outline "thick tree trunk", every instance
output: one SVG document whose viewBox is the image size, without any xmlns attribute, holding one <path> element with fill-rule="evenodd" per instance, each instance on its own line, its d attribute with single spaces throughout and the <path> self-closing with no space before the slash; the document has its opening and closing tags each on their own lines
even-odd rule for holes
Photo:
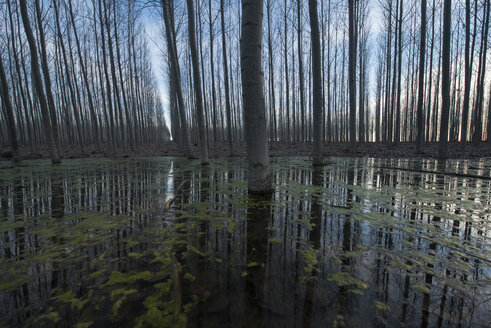
<svg viewBox="0 0 491 328">
<path fill-rule="evenodd" d="M 284 52 L 285 74 L 285 85 L 286 91 L 285 95 L 286 109 L 286 140 L 287 142 L 291 141 L 290 128 L 290 96 L 289 75 L 288 56 L 288 52 L 289 44 L 288 46 L 287 13 L 287 0 L 284 0 L 284 39 L 285 37 L 284 44 Z"/>
<path fill-rule="evenodd" d="M 300 103 L 301 126 L 300 130 L 300 141 L 306 141 L 305 114 L 305 95 L 303 65 L 303 52 L 302 39 L 301 16 L 301 1 L 297 0 L 297 20 L 298 26 L 297 24 L 298 47 L 298 67 L 299 71 Z"/>
<path fill-rule="evenodd" d="M 58 130 L 56 109 L 54 100 L 52 92 L 51 81 L 49 71 L 46 48 L 46 44 L 44 35 L 44 31 L 42 23 L 42 13 L 41 15 L 39 0 L 35 0 L 36 15 L 37 19 L 40 41 L 40 48 L 42 73 L 43 73 L 46 94 L 45 94 L 47 101 L 49 111 L 53 134 L 54 141 L 58 152 L 60 151 L 60 145 L 59 134 Z"/>
<path fill-rule="evenodd" d="M 20 162 L 19 150 L 16 131 L 15 127 L 15 123 L 12 104 L 11 104 L 7 80 L 1 54 L 0 57 L 0 98 L 2 101 L 2 106 L 5 111 L 5 116 L 7 120 L 8 129 L 8 133 L 12 150 L 12 162 Z"/>
<path fill-rule="evenodd" d="M 46 140 L 52 163 L 61 163 L 56 146 L 51 123 L 51 117 L 47 101 L 44 93 L 40 68 L 36 44 L 29 20 L 28 16 L 26 0 L 20 0 L 21 16 L 30 50 L 31 60 L 31 66 L 33 83 L 39 102 L 41 109 Z"/>
<path fill-rule="evenodd" d="M 451 26 L 451 0 L 444 0 L 443 34 L 442 51 L 442 109 L 440 133 L 439 150 L 439 159 L 446 159 L 448 156 L 447 142 L 448 134 L 448 124 L 450 104 L 450 48 Z"/>
<path fill-rule="evenodd" d="M 193 0 L 187 0 L 188 22 L 188 35 L 190 47 L 193 70 L 193 76 L 196 110 L 199 132 L 198 136 L 200 147 L 200 156 L 201 164 L 205 165 L 209 164 L 208 153 L 204 120 L 203 113 L 203 106 L 201 82 L 195 35 L 194 9 Z"/>
<path fill-rule="evenodd" d="M 398 33 L 399 31 L 398 40 L 398 70 L 397 91 L 396 114 L 395 138 L 395 142 L 398 143 L 400 142 L 401 126 L 401 87 L 402 65 L 402 31 L 403 9 L 403 0 L 400 0 L 399 6 L 399 10 Z"/>
<path fill-rule="evenodd" d="M 172 15 L 170 5 L 168 1 L 162 0 L 161 2 L 163 9 L 166 36 L 168 52 L 168 56 L 171 63 L 171 82 L 176 93 L 180 120 L 181 140 L 183 151 L 188 158 L 193 158 L 189 132 L 184 107 L 184 103 L 181 86 L 179 65 L 177 59 L 177 53 L 173 35 L 175 34 L 171 20 L 172 20 Z"/>
<path fill-rule="evenodd" d="M 313 142 L 312 156 L 313 158 L 313 165 L 318 166 L 322 165 L 322 157 L 323 159 L 321 148 L 322 130 L 322 114 L 323 100 L 322 89 L 321 66 L 321 50 L 320 43 L 319 26 L 317 8 L 317 0 L 309 0 L 309 10 L 311 34 L 312 46 L 312 62 L 313 84 Z"/>
<path fill-rule="evenodd" d="M 349 68 L 348 66 L 349 74 L 349 140 L 352 147 L 352 152 L 354 149 L 354 145 L 356 141 L 356 43 L 355 30 L 356 28 L 355 23 L 354 0 L 348 0 L 349 12 Z"/>
<path fill-rule="evenodd" d="M 243 111 L 247 150 L 248 166 L 248 188 L 250 192 L 257 193 L 269 192 L 272 188 L 269 161 L 264 94 L 264 78 L 261 65 L 262 41 L 263 0 L 242 0 L 242 13 L 241 47 L 240 51 L 241 55 L 241 70 L 243 105 Z"/>
<path fill-rule="evenodd" d="M 221 27 L 222 31 L 222 48 L 223 54 L 224 84 L 225 88 L 226 108 L 227 130 L 227 137 L 229 145 L 229 152 L 232 157 L 234 154 L 233 142 L 232 131 L 231 108 L 230 103 L 229 80 L 228 67 L 227 59 L 226 42 L 225 28 L 224 7 L 224 0 L 220 0 Z"/>
<path fill-rule="evenodd" d="M 482 34 L 481 43 L 481 47 L 479 55 L 479 63 L 477 83 L 477 89 L 475 103 L 475 128 L 473 138 L 473 143 L 478 143 L 482 141 L 483 127 L 483 111 L 484 95 L 484 91 L 486 68 L 487 57 L 486 55 L 487 51 L 487 47 L 489 24 L 489 17 L 490 5 L 491 1 L 487 0 L 483 9 L 484 15 Z"/>
<path fill-rule="evenodd" d="M 212 97 L 212 110 L 213 120 L 212 124 L 213 128 L 214 146 L 216 152 L 217 149 L 217 107 L 216 98 L 215 79 L 214 56 L 214 45 L 213 26 L 211 6 L 211 0 L 209 0 L 209 27 L 210 49 L 210 66 Z"/>
<path fill-rule="evenodd" d="M 421 0 L 421 17 L 420 40 L 420 47 L 419 70 L 418 92 L 417 125 L 417 152 L 421 152 L 424 135 L 423 109 L 424 89 L 425 56 L 426 42 L 426 0 Z"/>
</svg>

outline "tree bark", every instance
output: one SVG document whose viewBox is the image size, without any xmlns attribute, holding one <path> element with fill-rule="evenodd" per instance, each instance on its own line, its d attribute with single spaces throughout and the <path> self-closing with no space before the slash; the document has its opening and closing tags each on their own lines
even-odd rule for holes
<svg viewBox="0 0 491 328">
<path fill-rule="evenodd" d="M 439 150 L 439 159 L 446 159 L 448 156 L 448 147 L 447 143 L 448 133 L 448 126 L 450 103 L 450 48 L 451 26 L 451 0 L 444 0 L 443 34 L 442 51 L 442 109 L 440 133 Z"/>
<path fill-rule="evenodd" d="M 262 41 L 263 0 L 242 0 L 242 25 L 240 45 L 242 90 L 243 100 L 243 111 L 248 161 L 248 188 L 251 193 L 261 193 L 270 192 L 272 188 L 268 152 L 267 133 L 265 112 L 264 89 L 264 78 L 261 65 Z"/>
<path fill-rule="evenodd" d="M 298 60 L 300 96 L 300 115 L 301 125 L 300 132 L 301 138 L 300 136 L 300 141 L 306 141 L 305 114 L 305 97 L 304 84 L 303 61 L 302 32 L 301 23 L 301 1 L 297 0 L 297 21 L 298 27 L 297 25 L 298 48 Z"/>
<path fill-rule="evenodd" d="M 5 115 L 8 127 L 8 132 L 11 146 L 12 150 L 12 161 L 16 163 L 20 161 L 19 150 L 16 131 L 15 127 L 15 123 L 12 104 L 11 104 L 7 80 L 1 54 L 0 57 L 0 99 L 2 100 L 2 104 L 5 111 Z"/>
<path fill-rule="evenodd" d="M 39 59 L 37 53 L 37 48 L 33 33 L 30 24 L 28 16 L 26 0 L 20 0 L 21 16 L 30 50 L 32 75 L 33 83 L 39 102 L 41 109 L 46 140 L 51 160 L 53 164 L 61 162 L 56 146 L 51 123 L 51 118 L 49 109 L 42 85 L 42 79 L 39 64 Z"/>
<path fill-rule="evenodd" d="M 349 139 L 351 146 L 351 150 L 354 151 L 354 147 L 356 140 L 356 47 L 355 30 L 356 28 L 355 23 L 354 0 L 348 0 L 349 20 L 349 73 L 348 71 L 349 77 Z"/>
<path fill-rule="evenodd" d="M 425 56 L 426 42 L 426 8 L 427 10 L 426 0 L 421 0 L 421 17 L 420 40 L 420 46 L 419 69 L 418 94 L 417 121 L 417 152 L 420 153 L 422 149 L 422 145 L 424 137 L 423 107 L 424 89 Z"/>
<path fill-rule="evenodd" d="M 321 50 L 320 43 L 319 26 L 317 8 L 317 0 L 309 0 L 309 10 L 311 34 L 312 46 L 312 62 L 313 84 L 313 150 L 312 148 L 313 165 L 318 166 L 322 165 L 322 157 L 323 159 L 321 148 L 322 130 L 322 116 L 323 100 L 322 89 L 321 66 Z"/>
<path fill-rule="evenodd" d="M 188 35 L 190 47 L 193 70 L 193 76 L 196 110 L 199 132 L 198 136 L 200 147 L 200 156 L 201 164 L 205 165 L 209 164 L 208 153 L 204 120 L 203 113 L 203 106 L 201 82 L 195 35 L 194 9 L 193 0 L 187 0 L 188 22 Z"/>
<path fill-rule="evenodd" d="M 230 157 L 234 155 L 232 131 L 231 109 L 230 102 L 229 82 L 228 65 L 227 61 L 226 40 L 225 29 L 224 6 L 224 0 L 220 0 L 221 27 L 222 31 L 222 41 L 223 61 L 224 77 L 223 75 L 225 89 L 226 107 L 227 131 L 227 137 L 229 145 L 229 149 Z"/>
<path fill-rule="evenodd" d="M 193 158 L 190 137 L 184 107 L 184 103 L 181 86 L 179 65 L 177 59 L 177 52 L 173 35 L 175 34 L 171 20 L 172 16 L 171 10 L 169 2 L 165 0 L 161 0 L 163 11 L 168 52 L 168 59 L 171 63 L 171 81 L 176 92 L 176 96 L 177 100 L 180 120 L 181 140 L 183 151 L 188 158 Z"/>
<path fill-rule="evenodd" d="M 60 144 L 59 135 L 56 114 L 56 110 L 55 103 L 53 97 L 47 57 L 46 48 L 46 44 L 44 35 L 44 31 L 42 23 L 42 18 L 40 8 L 39 0 L 35 0 L 36 14 L 39 32 L 41 52 L 41 66 L 44 79 L 47 103 L 49 111 L 52 128 L 53 136 L 58 153 L 60 150 Z"/>
</svg>

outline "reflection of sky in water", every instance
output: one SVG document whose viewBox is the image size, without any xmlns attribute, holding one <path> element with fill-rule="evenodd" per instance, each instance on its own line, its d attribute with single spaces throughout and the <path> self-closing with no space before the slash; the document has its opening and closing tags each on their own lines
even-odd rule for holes
<svg viewBox="0 0 491 328">
<path fill-rule="evenodd" d="M 276 191 L 268 197 L 249 197 L 247 193 L 245 160 L 213 160 L 210 166 L 202 167 L 198 162 L 180 158 L 146 158 L 117 160 L 68 160 L 56 167 L 41 161 L 26 162 L 19 168 L 8 168 L 9 164 L 0 162 L 0 325 L 15 326 L 61 323 L 91 323 L 96 326 L 145 325 L 152 321 L 177 325 L 227 326 L 242 323 L 248 326 L 380 326 L 434 326 L 483 325 L 489 318 L 490 247 L 489 243 L 490 161 L 448 161 L 444 164 L 431 160 L 328 159 L 325 167 L 313 171 L 307 158 L 274 159 L 271 166 Z"/>
</svg>

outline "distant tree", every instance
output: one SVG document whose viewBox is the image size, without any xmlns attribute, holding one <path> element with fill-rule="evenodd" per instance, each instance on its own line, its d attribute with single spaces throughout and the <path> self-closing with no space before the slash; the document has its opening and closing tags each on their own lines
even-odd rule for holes
<svg viewBox="0 0 491 328">
<path fill-rule="evenodd" d="M 423 109 L 424 87 L 425 58 L 426 40 L 426 6 L 427 8 L 426 0 L 421 0 L 421 16 L 420 39 L 419 76 L 418 87 L 418 93 L 417 116 L 417 152 L 421 152 L 424 135 Z"/>
<path fill-rule="evenodd" d="M 451 26 L 451 0 L 444 0 L 443 27 L 442 54 L 442 65 L 441 72 L 442 78 L 441 82 L 442 88 L 442 109 L 440 134 L 439 149 L 439 159 L 446 159 L 448 156 L 448 128 L 449 120 L 450 98 L 450 48 Z"/>
<path fill-rule="evenodd" d="M 248 163 L 248 188 L 251 193 L 262 193 L 271 191 L 271 180 L 268 149 L 264 94 L 264 78 L 261 65 L 262 53 L 262 31 L 263 9 L 263 0 L 242 0 L 242 14 L 240 47 L 243 111 Z"/>
<path fill-rule="evenodd" d="M 226 108 L 227 130 L 227 137 L 229 145 L 229 151 L 230 155 L 234 155 L 233 142 L 232 130 L 231 107 L 230 103 L 229 78 L 227 58 L 227 51 L 225 30 L 224 5 L 224 0 L 220 0 L 221 27 L 222 31 L 222 48 L 223 54 L 224 84 L 225 88 Z"/>
<path fill-rule="evenodd" d="M 356 141 L 356 45 L 357 43 L 356 36 L 355 15 L 354 0 L 348 0 L 349 14 L 348 12 L 349 28 L 349 61 L 348 65 L 349 75 L 349 140 L 353 148 Z"/>
<path fill-rule="evenodd" d="M 321 50 L 320 43 L 319 26 L 317 8 L 317 0 L 309 0 L 309 10 L 312 46 L 312 62 L 313 84 L 313 131 L 313 150 L 312 148 L 313 165 L 316 166 L 322 165 L 322 153 L 321 149 L 322 133 L 322 115 L 323 101 L 322 86 L 321 63 Z"/>
<path fill-rule="evenodd" d="M 306 141 L 305 115 L 305 94 L 303 64 L 303 60 L 302 27 L 302 23 L 301 16 L 302 18 L 301 5 L 302 0 L 297 0 L 297 22 L 298 60 L 299 87 L 300 97 L 300 111 L 301 119 L 300 117 L 301 122 L 300 141 Z"/>
</svg>

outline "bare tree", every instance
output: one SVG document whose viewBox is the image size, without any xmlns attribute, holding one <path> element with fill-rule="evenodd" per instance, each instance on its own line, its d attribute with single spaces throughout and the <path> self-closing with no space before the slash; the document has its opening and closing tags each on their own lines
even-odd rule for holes
<svg viewBox="0 0 491 328">
<path fill-rule="evenodd" d="M 424 90 L 424 83 L 425 61 L 426 37 L 426 6 L 427 8 L 426 0 L 421 0 L 421 17 L 420 40 L 420 46 L 419 69 L 418 94 L 417 115 L 417 152 L 421 152 L 424 135 L 423 108 Z"/>
<path fill-rule="evenodd" d="M 227 60 L 226 41 L 225 29 L 224 6 L 224 0 L 220 0 L 221 27 L 222 29 L 222 43 L 223 57 L 224 81 L 225 89 L 226 107 L 227 129 L 227 137 L 229 145 L 229 152 L 232 157 L 234 153 L 233 145 L 232 127 L 230 99 L 229 82 L 229 77 Z"/>
<path fill-rule="evenodd" d="M 316 166 L 322 165 L 322 153 L 321 149 L 322 135 L 322 115 L 323 101 L 322 88 L 321 65 L 321 50 L 320 43 L 319 26 L 317 8 L 317 0 L 309 0 L 309 11 L 311 32 L 312 48 L 312 61 L 313 83 L 313 100 L 314 104 L 313 113 L 313 150 L 312 148 L 313 165 Z"/>
<path fill-rule="evenodd" d="M 30 48 L 31 64 L 32 75 L 34 87 L 36 90 L 36 94 L 42 111 L 44 131 L 45 131 L 46 140 L 52 163 L 60 163 L 61 161 L 56 146 L 53 134 L 53 129 L 51 119 L 50 113 L 44 92 L 42 85 L 42 79 L 39 64 L 39 59 L 38 59 L 36 42 L 30 25 L 27 9 L 26 0 L 20 0 L 21 15 L 27 40 Z"/>
<path fill-rule="evenodd" d="M 354 145 L 356 141 L 356 42 L 357 44 L 356 36 L 355 15 L 354 0 L 348 0 L 349 12 L 349 70 L 349 140 L 352 146 L 352 152 L 354 149 Z"/>
<path fill-rule="evenodd" d="M 446 159 L 448 156 L 448 132 L 450 101 L 450 49 L 451 27 L 451 0 L 444 0 L 443 34 L 442 51 L 442 67 L 441 71 L 442 78 L 441 82 L 442 86 L 442 109 L 440 133 L 439 150 L 439 159 Z"/>
<path fill-rule="evenodd" d="M 201 164 L 205 165 L 209 164 L 204 118 L 203 113 L 203 106 L 201 82 L 195 35 L 194 9 L 193 0 L 187 0 L 188 20 L 188 33 L 191 55 L 193 70 L 193 77 L 195 96 L 196 111 L 198 123 L 199 134 L 198 136 L 200 144 L 200 156 Z"/>
<path fill-rule="evenodd" d="M 7 119 L 10 142 L 12 150 L 12 162 L 20 162 L 19 148 L 17 138 L 14 115 L 9 93 L 8 84 L 5 72 L 1 52 L 0 54 L 0 87 L 1 91 L 0 94 L 0 98 L 2 101 L 2 108 L 4 109 L 5 115 Z"/>
<path fill-rule="evenodd" d="M 268 153 L 267 134 L 264 95 L 263 91 L 264 79 L 261 63 L 262 41 L 263 0 L 242 0 L 241 47 L 240 46 L 241 60 L 241 69 L 243 104 L 243 110 L 248 163 L 248 188 L 250 192 L 257 193 L 269 192 L 271 189 L 271 179 Z"/>
</svg>

